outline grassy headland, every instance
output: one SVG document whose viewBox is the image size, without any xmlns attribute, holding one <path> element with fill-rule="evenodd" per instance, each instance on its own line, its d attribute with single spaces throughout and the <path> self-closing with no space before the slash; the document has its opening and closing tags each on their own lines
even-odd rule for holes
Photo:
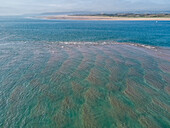
<svg viewBox="0 0 170 128">
<path fill-rule="evenodd" d="M 133 18 L 170 18 L 170 14 L 141 14 L 127 13 L 117 13 L 115 14 L 102 14 L 88 15 L 73 15 L 76 16 L 99 16 L 114 17 L 122 17 L 125 18 L 123 17 L 130 18 L 128 17 Z"/>
<path fill-rule="evenodd" d="M 170 21 L 170 14 L 141 14 L 125 13 L 120 14 L 116 13 L 118 14 L 95 14 L 91 15 L 87 14 L 79 15 L 63 15 L 49 16 L 45 16 L 42 18 L 49 19 L 60 19 L 64 20 L 62 19 L 71 20 L 165 20 L 163 21 L 167 20 Z"/>
</svg>

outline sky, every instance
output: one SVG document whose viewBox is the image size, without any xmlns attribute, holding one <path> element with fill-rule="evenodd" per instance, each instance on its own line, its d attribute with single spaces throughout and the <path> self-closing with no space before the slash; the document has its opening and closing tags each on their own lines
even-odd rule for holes
<svg viewBox="0 0 170 128">
<path fill-rule="evenodd" d="M 169 11 L 170 5 L 170 0 L 28 0 L 30 1 L 22 0 L 0 0 L 0 15 L 11 15 L 30 14 L 35 14 L 47 12 L 67 12 L 80 11 L 99 12 L 117 12 L 136 11 Z"/>
</svg>

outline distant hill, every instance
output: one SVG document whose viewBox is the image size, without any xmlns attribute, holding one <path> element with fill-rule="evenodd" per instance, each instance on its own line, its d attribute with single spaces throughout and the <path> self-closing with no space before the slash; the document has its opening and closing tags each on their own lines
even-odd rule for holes
<svg viewBox="0 0 170 128">
<path fill-rule="evenodd" d="M 87 12 L 81 11 L 79 12 L 49 12 L 38 14 L 41 15 L 82 15 L 91 14 L 89 15 L 94 14 L 99 14 L 96 12 Z"/>
<path fill-rule="evenodd" d="M 84 14 L 80 15 L 75 15 L 78 16 L 100 16 L 115 17 L 127 17 L 138 18 L 142 18 L 140 17 L 145 18 L 159 18 L 157 17 L 162 18 L 160 17 L 166 18 L 166 17 L 170 18 L 170 14 L 162 14 L 164 13 L 156 14 L 141 14 L 127 13 L 117 13 L 115 14 L 95 14 L 89 15 L 91 14 L 83 15 Z"/>
<path fill-rule="evenodd" d="M 83 11 L 75 11 L 73 12 L 47 12 L 39 14 L 37 15 L 86 15 L 90 14 L 88 15 L 93 14 L 126 14 L 130 13 L 135 14 L 170 14 L 170 11 L 130 11 L 122 12 L 124 11 L 120 12 L 97 12 Z"/>
<path fill-rule="evenodd" d="M 86 11 L 76 11 L 72 12 L 46 12 L 38 14 L 27 14 L 23 16 L 48 16 L 63 15 L 99 15 L 103 16 L 101 15 L 112 16 L 128 16 L 133 15 L 133 17 L 136 16 L 134 17 L 142 16 L 143 13 L 143 17 L 145 15 L 150 15 L 151 17 L 151 14 L 154 14 L 162 16 L 161 14 L 166 14 L 166 16 L 170 14 L 170 11 L 130 11 L 122 12 L 124 11 L 120 12 L 92 12 L 88 11 L 90 12 Z M 154 18 L 154 15 L 153 16 Z"/>
</svg>

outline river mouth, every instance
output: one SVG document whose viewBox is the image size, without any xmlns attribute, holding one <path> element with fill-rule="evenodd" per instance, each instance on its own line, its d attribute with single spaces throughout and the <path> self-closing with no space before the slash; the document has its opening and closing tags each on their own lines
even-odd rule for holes
<svg viewBox="0 0 170 128">
<path fill-rule="evenodd" d="M 56 127 L 98 127 L 96 128 L 111 127 L 168 127 L 169 123 L 169 113 L 170 109 L 169 105 L 170 91 L 170 59 L 169 48 L 157 47 L 143 45 L 137 44 L 119 43 L 112 42 L 108 43 L 104 42 L 99 43 L 89 42 L 12 42 L 8 43 L 1 43 L 0 46 L 0 113 L 0 127 Z"/>
</svg>

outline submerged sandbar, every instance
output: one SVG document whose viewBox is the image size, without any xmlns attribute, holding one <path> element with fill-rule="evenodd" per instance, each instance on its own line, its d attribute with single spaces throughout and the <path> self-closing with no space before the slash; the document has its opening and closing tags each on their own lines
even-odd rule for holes
<svg viewBox="0 0 170 128">
<path fill-rule="evenodd" d="M 164 48 L 151 46 L 147 46 L 142 44 L 118 43 L 114 42 L 38 42 L 20 42 L 7 43 L 6 45 L 2 44 L 0 48 L 1 54 L 0 53 L 1 66 L 0 70 L 1 90 L 1 95 L 0 99 L 2 102 L 0 114 L 5 116 L 1 116 L 0 126 L 11 127 L 15 126 L 52 127 L 65 127 L 74 128 L 93 127 L 97 128 L 110 127 L 133 127 L 137 128 L 146 127 L 169 127 L 169 113 L 170 109 L 169 105 L 170 93 L 170 71 L 169 48 Z M 18 120 L 22 123 L 17 124 Z"/>
</svg>

